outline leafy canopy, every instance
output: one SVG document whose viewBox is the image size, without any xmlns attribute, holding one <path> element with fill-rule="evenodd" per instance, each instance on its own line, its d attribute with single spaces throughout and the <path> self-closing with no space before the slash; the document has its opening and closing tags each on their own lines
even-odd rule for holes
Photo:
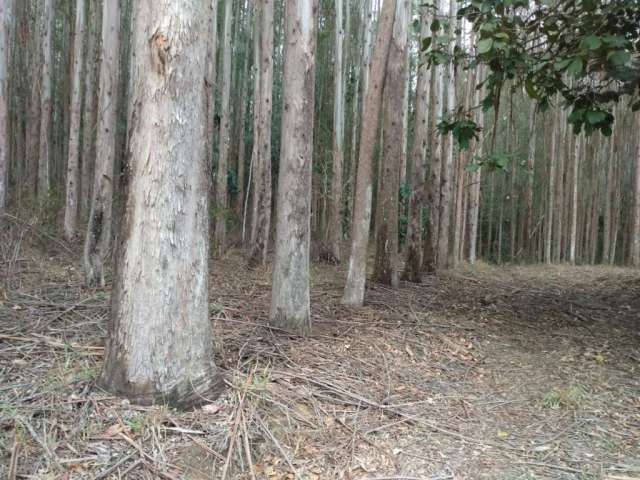
<svg viewBox="0 0 640 480">
<path fill-rule="evenodd" d="M 432 36 L 422 39 L 422 47 L 431 65 L 450 63 L 465 68 L 475 68 L 480 65 L 486 65 L 486 76 L 476 87 L 487 92 L 481 104 L 484 110 L 494 109 L 497 117 L 501 93 L 507 83 L 512 89 L 523 88 L 527 95 L 536 102 L 540 110 L 545 111 L 556 98 L 571 110 L 568 120 L 576 134 L 584 130 L 587 135 L 598 129 L 605 135 L 611 135 L 614 119 L 611 108 L 627 94 L 633 99 L 632 110 L 640 110 L 640 59 L 640 0 L 463 0 L 457 13 L 458 20 L 466 19 L 472 27 L 475 37 L 475 47 L 469 52 L 458 48 L 448 49 L 449 42 L 454 41 L 451 28 L 446 32 L 447 22 L 436 18 L 431 25 Z M 478 132 L 472 120 L 458 109 L 454 119 L 447 120 L 443 133 L 451 132 L 462 148 L 468 148 L 470 132 Z"/>
</svg>

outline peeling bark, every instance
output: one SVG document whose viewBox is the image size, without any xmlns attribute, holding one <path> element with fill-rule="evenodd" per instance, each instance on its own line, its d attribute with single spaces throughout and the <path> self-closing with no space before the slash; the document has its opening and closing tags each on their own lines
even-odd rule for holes
<svg viewBox="0 0 640 480">
<path fill-rule="evenodd" d="M 223 388 L 222 379 L 213 362 L 213 344 L 208 308 L 208 194 L 205 87 L 207 14 L 206 0 L 139 0 L 135 6 L 134 47 L 138 54 L 134 58 L 131 99 L 133 112 L 129 148 L 130 155 L 128 193 L 117 258 L 117 267 L 112 298 L 112 319 L 100 385 L 107 390 L 141 404 L 159 403 L 182 408 L 189 408 L 215 398 Z"/>
</svg>

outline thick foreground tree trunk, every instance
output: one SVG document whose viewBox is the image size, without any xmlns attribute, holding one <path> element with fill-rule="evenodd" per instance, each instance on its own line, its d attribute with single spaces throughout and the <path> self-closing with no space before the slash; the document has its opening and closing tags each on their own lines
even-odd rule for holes
<svg viewBox="0 0 640 480">
<path fill-rule="evenodd" d="M 114 171 L 116 144 L 116 137 L 118 74 L 118 54 L 120 42 L 120 10 L 118 2 L 104 0 L 103 6 L 102 29 L 101 58 L 99 81 L 98 119 L 96 143 L 96 159 L 94 171 L 94 184 L 92 201 L 84 248 L 84 266 L 87 285 L 105 285 L 104 271 L 105 267 L 104 263 L 109 255 L 112 233 L 112 211 L 114 184 Z"/>
<path fill-rule="evenodd" d="M 142 404 L 159 403 L 185 408 L 201 403 L 218 395 L 222 388 L 221 378 L 213 362 L 212 334 L 208 311 L 208 184 L 205 133 L 205 82 L 207 30 L 208 26 L 206 0 L 139 0 L 135 11 L 134 48 L 137 54 L 134 58 L 132 85 L 133 124 L 131 128 L 128 194 L 117 259 L 117 270 L 112 299 L 112 322 L 100 384 L 108 390 Z"/>
<path fill-rule="evenodd" d="M 71 110 L 66 183 L 66 195 L 64 225 L 64 234 L 67 240 L 73 239 L 76 235 L 79 209 L 78 208 L 79 182 L 79 168 L 81 121 L 81 77 L 83 61 L 82 57 L 85 25 L 85 0 L 76 0 L 76 12 L 73 60 Z"/>
<path fill-rule="evenodd" d="M 348 273 L 342 303 L 349 305 L 359 306 L 363 305 L 366 279 L 367 255 L 371 219 L 372 197 L 372 166 L 376 145 L 379 139 L 378 135 L 386 66 L 389 54 L 397 0 L 385 0 L 384 4 L 380 13 L 378 31 L 366 88 L 363 106 L 361 134 L 354 206 L 352 238 L 352 242 Z"/>
<path fill-rule="evenodd" d="M 9 153 L 11 142 L 11 134 L 9 122 L 9 107 L 10 103 L 8 87 L 9 72 L 9 68 L 11 56 L 10 51 L 10 41 L 12 29 L 12 22 L 14 22 L 14 0 L 4 0 L 0 7 L 0 216 L 5 213 L 8 197 L 7 191 L 8 185 L 9 161 Z"/>
<path fill-rule="evenodd" d="M 282 140 L 278 189 L 276 240 L 276 249 L 273 270 L 271 309 L 270 319 L 273 325 L 305 335 L 311 330 L 310 317 L 309 268 L 311 186 L 312 172 L 314 100 L 315 88 L 315 61 L 317 0 L 285 0 L 285 52 L 283 86 Z"/>
</svg>

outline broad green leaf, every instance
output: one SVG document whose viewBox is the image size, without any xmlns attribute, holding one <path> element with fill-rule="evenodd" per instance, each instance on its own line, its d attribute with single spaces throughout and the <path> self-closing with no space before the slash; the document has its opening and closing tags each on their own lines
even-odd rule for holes
<svg viewBox="0 0 640 480">
<path fill-rule="evenodd" d="M 595 50 L 599 48 L 602 44 L 602 41 L 600 37 L 593 35 L 589 35 L 582 40 L 581 44 L 583 48 L 590 50 Z"/>
<path fill-rule="evenodd" d="M 606 115 L 605 112 L 599 111 L 588 111 L 586 114 L 586 118 L 589 123 L 593 125 L 599 124 L 600 123 L 606 119 Z"/>
<path fill-rule="evenodd" d="M 493 39 L 488 39 L 480 40 L 478 43 L 478 53 L 481 54 L 485 54 L 492 50 L 493 44 Z"/>
<path fill-rule="evenodd" d="M 583 61 L 579 58 L 575 58 L 569 65 L 567 69 L 567 73 L 576 77 L 581 75 L 583 71 Z"/>
</svg>

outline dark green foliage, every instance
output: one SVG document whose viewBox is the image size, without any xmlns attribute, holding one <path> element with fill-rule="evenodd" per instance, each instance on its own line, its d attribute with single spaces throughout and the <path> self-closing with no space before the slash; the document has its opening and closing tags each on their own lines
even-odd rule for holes
<svg viewBox="0 0 640 480">
<path fill-rule="evenodd" d="M 484 109 L 498 109 L 500 94 L 506 82 L 524 88 L 528 96 L 538 103 L 540 111 L 545 111 L 555 98 L 561 98 L 564 107 L 572 111 L 569 120 L 576 134 L 583 130 L 588 134 L 599 129 L 604 135 L 610 135 L 614 119 L 611 106 L 625 95 L 637 95 L 640 91 L 640 2 L 636 0 L 613 0 L 609 2 L 590 0 L 561 0 L 554 2 L 535 0 L 532 5 L 523 0 L 466 0 L 458 11 L 458 16 L 471 22 L 477 38 L 475 51 L 468 54 L 447 55 L 446 42 L 422 41 L 430 62 L 434 64 L 452 62 L 472 68 L 482 63 L 488 67 L 487 77 L 483 82 L 487 95 L 482 103 Z M 441 25 L 433 23 L 432 31 L 437 31 Z M 448 129 L 452 131 L 456 128 L 449 124 Z M 636 103 L 635 108 L 640 108 L 640 103 Z M 472 127 L 465 125 L 466 131 Z"/>
</svg>

